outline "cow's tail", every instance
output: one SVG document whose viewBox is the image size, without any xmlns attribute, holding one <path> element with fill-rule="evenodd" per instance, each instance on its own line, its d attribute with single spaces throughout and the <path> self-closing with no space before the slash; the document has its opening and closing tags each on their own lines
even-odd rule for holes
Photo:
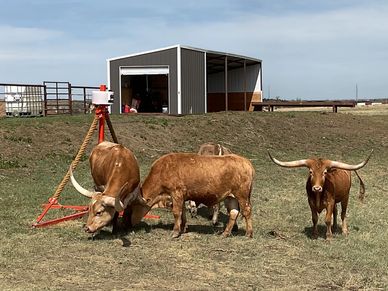
<svg viewBox="0 0 388 291">
<path fill-rule="evenodd" d="M 360 201 L 363 202 L 365 197 L 365 187 L 364 183 L 361 178 L 357 172 L 358 171 L 354 171 L 359 180 L 360 183 L 359 196 Z"/>
</svg>

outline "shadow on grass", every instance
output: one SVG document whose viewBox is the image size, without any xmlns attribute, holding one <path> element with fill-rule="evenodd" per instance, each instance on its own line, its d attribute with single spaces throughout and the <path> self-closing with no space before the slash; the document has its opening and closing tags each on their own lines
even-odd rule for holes
<svg viewBox="0 0 388 291">
<path fill-rule="evenodd" d="M 130 247 L 131 243 L 125 236 L 129 234 L 130 232 L 135 231 L 141 229 L 145 230 L 146 234 L 151 232 L 151 226 L 144 222 L 140 222 L 140 223 L 133 227 L 127 228 L 124 227 L 122 223 L 120 223 L 118 228 L 116 232 L 113 233 L 112 231 L 105 229 L 103 229 L 96 234 L 89 237 L 88 239 L 91 240 L 116 240 L 118 239 L 122 241 L 122 246 L 126 247 Z"/>
<path fill-rule="evenodd" d="M 222 234 L 226 225 L 224 225 L 224 227 L 220 225 L 215 226 L 211 225 L 211 223 L 208 225 L 192 224 L 188 223 L 187 228 L 187 233 L 210 234 Z M 161 229 L 165 230 L 172 231 L 173 229 L 174 224 L 171 223 L 167 224 L 160 223 L 151 226 L 152 229 Z M 237 236 L 245 236 L 245 230 L 239 229 L 238 230 L 234 230 L 232 231 L 232 235 Z"/>
<path fill-rule="evenodd" d="M 97 234 L 89 237 L 88 240 L 95 240 L 102 241 L 107 240 L 109 241 L 118 240 L 116 239 L 121 240 L 121 244 L 123 247 L 127 247 L 131 246 L 131 241 L 125 237 L 125 233 L 117 232 L 119 233 L 114 234 L 113 235 L 111 231 L 104 230 L 102 230 Z"/>
<path fill-rule="evenodd" d="M 216 226 L 213 226 L 210 220 L 208 225 L 197 224 L 193 224 L 193 223 L 192 219 L 191 221 L 187 223 L 187 233 L 194 232 L 192 233 L 207 234 L 222 234 L 223 231 L 226 226 L 227 220 L 222 222 L 222 226 L 219 222 Z M 151 231 L 151 229 L 160 229 L 170 231 L 174 230 L 173 229 L 174 225 L 173 223 L 169 223 L 165 224 L 160 222 L 157 224 L 155 224 L 151 226 L 146 224 L 144 225 L 146 226 L 140 225 L 138 225 L 131 230 L 135 230 L 133 231 L 139 230 L 145 227 L 147 227 L 146 233 L 147 231 L 147 233 Z M 235 235 L 240 236 L 244 236 L 245 234 L 245 230 L 234 228 L 233 227 L 232 234 Z M 228 219 L 228 215 L 224 215 L 227 219 Z"/>
<path fill-rule="evenodd" d="M 318 238 L 326 238 L 326 225 L 318 224 Z M 313 227 L 311 226 L 307 227 L 305 227 L 303 232 L 306 236 L 307 237 L 313 239 L 312 237 L 312 233 Z M 332 227 L 333 236 L 334 235 L 342 235 L 342 229 L 340 225 L 338 225 L 335 231 Z M 359 227 L 357 226 L 352 226 L 351 230 L 356 232 L 359 231 Z"/>
</svg>

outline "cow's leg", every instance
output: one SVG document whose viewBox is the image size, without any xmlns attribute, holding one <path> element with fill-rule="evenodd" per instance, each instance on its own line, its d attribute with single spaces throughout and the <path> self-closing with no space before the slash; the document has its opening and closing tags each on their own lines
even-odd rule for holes
<svg viewBox="0 0 388 291">
<path fill-rule="evenodd" d="M 211 208 L 213 213 L 212 216 L 212 223 L 215 227 L 216 224 L 217 226 L 218 220 L 220 205 L 218 202 L 217 204 L 212 206 Z"/>
<path fill-rule="evenodd" d="M 239 214 L 239 211 L 235 209 L 232 209 L 229 213 L 229 219 L 226 227 L 223 233 L 223 236 L 226 237 L 230 235 L 234 225 L 235 225 L 236 220 Z"/>
<path fill-rule="evenodd" d="M 328 240 L 332 239 L 333 236 L 331 228 L 332 226 L 332 217 L 335 203 L 334 199 L 332 200 L 328 200 L 327 203 L 325 220 L 326 226 L 327 227 L 326 232 L 326 239 Z"/>
<path fill-rule="evenodd" d="M 184 196 L 179 194 L 181 193 L 174 193 L 173 198 L 173 206 L 172 210 L 174 217 L 174 221 L 175 219 L 172 236 L 174 238 L 178 238 L 180 235 L 182 227 L 182 214 L 184 210 L 184 202 L 182 198 L 180 198 Z"/>
<path fill-rule="evenodd" d="M 224 204 L 227 210 L 228 215 L 230 216 L 232 210 L 237 210 L 239 213 L 239 205 L 237 199 L 236 199 L 233 197 L 228 197 L 224 200 Z M 238 231 L 238 229 L 237 220 L 236 220 L 234 225 L 232 229 L 232 231 Z"/>
<path fill-rule="evenodd" d="M 348 229 L 346 217 L 347 206 L 348 204 L 348 199 L 341 201 L 341 214 L 342 228 L 342 232 L 344 235 L 348 235 L 349 232 Z"/>
<path fill-rule="evenodd" d="M 189 199 L 188 204 L 189 208 L 188 206 L 191 216 L 192 217 L 196 217 L 197 215 L 197 210 L 196 203 L 194 201 L 190 200 Z"/>
<path fill-rule="evenodd" d="M 313 239 L 317 239 L 318 237 L 318 226 L 317 228 L 318 220 L 318 213 L 315 206 L 315 202 L 311 199 L 309 198 L 308 200 L 311 211 L 312 217 L 313 228 L 312 231 L 312 237 Z"/>
<path fill-rule="evenodd" d="M 131 228 L 132 226 L 131 221 L 132 211 L 131 207 L 127 207 L 124 211 L 122 219 L 125 230 L 127 230 Z"/>
<path fill-rule="evenodd" d="M 114 234 L 114 235 L 118 233 L 119 229 L 118 220 L 119 213 L 117 212 L 115 212 L 114 216 L 111 223 L 112 223 L 112 234 Z"/>
<path fill-rule="evenodd" d="M 182 233 L 186 233 L 187 231 L 187 225 L 186 212 L 184 207 L 184 203 L 183 201 L 182 212 L 182 218 L 181 231 Z"/>
<path fill-rule="evenodd" d="M 336 232 L 338 227 L 336 226 L 338 226 L 337 223 L 337 206 L 338 205 L 334 204 L 333 213 L 333 222 L 332 231 L 335 232 Z"/>
<path fill-rule="evenodd" d="M 243 198 L 238 198 L 237 197 L 241 212 L 241 213 L 245 219 L 246 223 L 246 236 L 252 238 L 253 236 L 253 229 L 251 213 L 251 205 L 249 201 L 247 199 Z M 231 219 L 231 217 L 230 216 L 229 219 L 229 223 Z M 233 227 L 234 221 L 231 227 Z"/>
</svg>

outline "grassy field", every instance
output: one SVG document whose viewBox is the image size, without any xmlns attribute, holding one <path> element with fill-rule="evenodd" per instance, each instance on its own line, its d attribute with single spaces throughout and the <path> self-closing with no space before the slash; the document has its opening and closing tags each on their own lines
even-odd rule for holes
<svg viewBox="0 0 388 291">
<path fill-rule="evenodd" d="M 220 227 L 214 228 L 207 218 L 206 209 L 201 208 L 198 218 L 188 217 L 189 232 L 176 239 L 170 237 L 174 218 L 168 210 L 151 211 L 161 217 L 157 220 L 147 219 L 132 231 L 117 237 L 111 236 L 109 227 L 93 240 L 81 230 L 84 220 L 76 220 L 41 229 L 34 229 L 30 227 L 41 211 L 41 206 L 54 192 L 81 144 L 93 117 L 85 116 L 16 119 L 0 119 L 0 228 L 2 232 L 0 240 L 0 290 L 84 289 L 113 290 L 199 290 L 222 289 L 253 290 L 270 289 L 299 290 L 388 289 L 388 283 L 388 173 L 388 112 L 373 114 L 373 109 L 364 114 L 356 109 L 342 111 L 336 114 L 328 112 L 234 112 L 180 117 L 158 116 L 112 116 L 112 121 L 120 142 L 134 151 L 140 164 L 142 179 L 146 176 L 152 162 L 165 153 L 197 151 L 200 144 L 210 141 L 222 143 L 236 153 L 251 159 L 256 171 L 252 201 L 253 207 L 254 239 L 244 237 L 245 223 L 239 219 L 240 230 L 231 237 L 223 238 L 219 235 L 227 216 L 222 214 Z M 364 204 L 357 200 L 358 180 L 353 177 L 348 216 L 350 234 L 347 238 L 338 233 L 330 243 L 324 241 L 325 229 L 322 213 L 319 221 L 320 238 L 311 240 L 311 216 L 305 192 L 306 169 L 284 169 L 272 164 L 267 155 L 267 148 L 278 159 L 289 160 L 318 156 L 351 163 L 360 163 L 373 147 L 374 153 L 368 165 L 359 171 L 366 185 L 366 198 Z M 88 201 L 68 185 L 60 196 L 60 203 L 85 205 Z M 86 155 L 75 172 L 77 179 L 84 185 L 93 187 Z M 52 210 L 47 217 L 58 217 L 68 213 L 63 210 Z M 87 152 L 96 144 L 97 134 Z"/>
</svg>

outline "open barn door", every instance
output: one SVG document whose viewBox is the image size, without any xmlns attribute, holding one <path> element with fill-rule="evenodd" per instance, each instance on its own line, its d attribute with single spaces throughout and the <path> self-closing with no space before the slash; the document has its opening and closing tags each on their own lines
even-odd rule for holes
<svg viewBox="0 0 388 291">
<path fill-rule="evenodd" d="M 162 112 L 169 113 L 168 106 L 169 108 L 169 67 L 122 67 L 120 70 L 120 90 L 121 112 L 125 112 L 128 107 L 137 109 L 140 112 Z"/>
</svg>

